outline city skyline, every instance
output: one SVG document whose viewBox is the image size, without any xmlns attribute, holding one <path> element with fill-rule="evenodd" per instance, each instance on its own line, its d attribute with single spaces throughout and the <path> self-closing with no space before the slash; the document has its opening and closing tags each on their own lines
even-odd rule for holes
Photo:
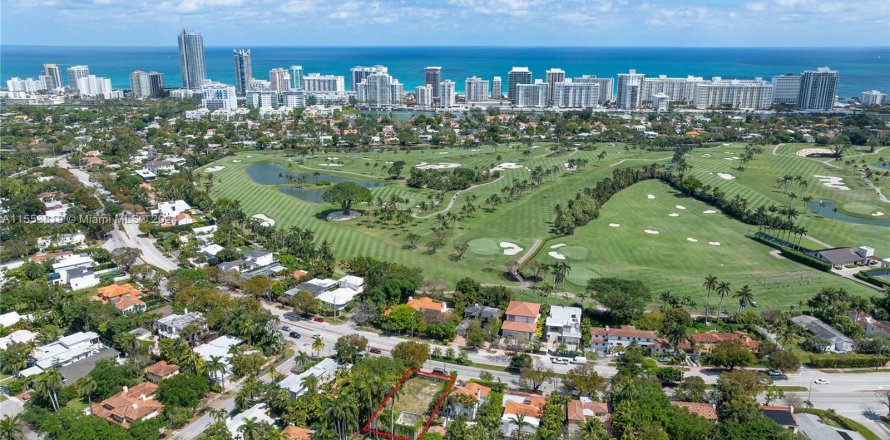
<svg viewBox="0 0 890 440">
<path fill-rule="evenodd" d="M 185 28 L 200 29 L 211 46 L 278 46 L 282 45 L 319 46 L 468 46 L 561 47 L 882 47 L 890 45 L 886 29 L 890 4 L 884 1 L 824 2 L 813 0 L 776 0 L 709 2 L 605 0 L 594 1 L 504 0 L 451 0 L 435 4 L 413 1 L 381 1 L 362 3 L 349 0 L 323 3 L 296 0 L 257 7 L 243 0 L 187 0 L 156 3 L 104 0 L 57 3 L 53 1 L 22 1 L 5 4 L 1 34 L 4 45 L 133 46 L 169 46 L 167 35 Z M 33 33 L 35 28 L 53 28 L 53 33 Z M 257 26 L 244 27 L 245 19 Z M 512 27 L 523 32 L 504 32 Z"/>
</svg>

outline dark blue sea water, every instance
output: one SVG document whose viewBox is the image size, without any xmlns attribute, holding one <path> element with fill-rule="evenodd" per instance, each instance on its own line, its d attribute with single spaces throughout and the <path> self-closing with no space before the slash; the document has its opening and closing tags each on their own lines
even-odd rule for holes
<svg viewBox="0 0 890 440">
<path fill-rule="evenodd" d="M 613 76 L 632 68 L 649 76 L 665 75 L 737 78 L 770 77 L 775 74 L 804 71 L 825 64 L 840 72 L 839 96 L 850 97 L 871 89 L 890 90 L 890 47 L 864 48 L 703 48 L 533 47 L 253 47 L 253 75 L 258 78 L 267 78 L 270 68 L 302 65 L 305 71 L 344 75 L 348 79 L 348 70 L 351 66 L 380 64 L 388 66 L 391 74 L 401 80 L 407 92 L 424 82 L 424 66 L 443 66 L 443 79 L 455 80 L 458 90 L 462 90 L 464 78 L 475 75 L 488 79 L 501 75 L 506 86 L 506 74 L 512 66 L 528 66 L 536 78 L 543 78 L 546 68 L 561 67 L 570 77 L 586 74 Z M 115 88 L 129 88 L 128 74 L 137 69 L 165 72 L 165 83 L 169 88 L 181 85 L 177 47 L 76 47 L 0 46 L 0 75 L 3 81 L 13 76 L 34 77 L 41 73 L 43 63 L 55 63 L 65 67 L 76 64 L 88 64 L 92 73 L 111 78 Z M 205 52 L 208 77 L 223 82 L 234 83 L 232 47 L 206 47 Z"/>
</svg>

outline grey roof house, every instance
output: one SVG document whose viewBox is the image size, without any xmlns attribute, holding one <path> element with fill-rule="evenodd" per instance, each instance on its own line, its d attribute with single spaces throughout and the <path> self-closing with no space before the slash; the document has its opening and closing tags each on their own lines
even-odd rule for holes
<svg viewBox="0 0 890 440">
<path fill-rule="evenodd" d="M 807 315 L 801 315 L 791 318 L 791 322 L 803 328 L 818 338 L 828 341 L 829 344 L 825 350 L 840 353 L 846 353 L 852 351 L 854 345 L 853 340 L 846 336 L 838 330 L 815 317 Z"/>
</svg>

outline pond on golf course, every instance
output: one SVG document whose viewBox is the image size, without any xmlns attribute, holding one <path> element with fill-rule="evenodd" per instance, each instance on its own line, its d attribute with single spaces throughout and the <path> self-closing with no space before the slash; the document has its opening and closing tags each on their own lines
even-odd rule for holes
<svg viewBox="0 0 890 440">
<path fill-rule="evenodd" d="M 302 179 L 305 184 L 314 185 L 326 182 L 333 184 L 351 182 L 367 188 L 384 187 L 384 182 L 359 180 L 320 173 L 295 173 L 288 170 L 279 164 L 271 163 L 262 163 L 248 166 L 245 171 L 254 182 L 264 185 L 281 185 L 277 190 L 289 195 L 311 203 L 325 203 L 322 198 L 322 194 L 326 191 L 326 188 L 301 188 L 290 186 Z"/>
<path fill-rule="evenodd" d="M 822 199 L 820 207 L 820 201 L 809 202 L 807 206 L 810 211 L 820 216 L 858 224 L 871 225 L 875 226 L 890 227 L 890 218 L 865 218 L 853 216 L 835 210 L 836 205 L 834 201 L 827 199 Z"/>
</svg>

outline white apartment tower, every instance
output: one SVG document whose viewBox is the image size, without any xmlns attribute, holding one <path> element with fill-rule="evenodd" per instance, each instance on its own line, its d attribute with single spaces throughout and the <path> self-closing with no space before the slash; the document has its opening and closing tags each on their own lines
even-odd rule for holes
<svg viewBox="0 0 890 440">
<path fill-rule="evenodd" d="M 565 71 L 559 68 L 552 68 L 545 71 L 545 82 L 550 85 L 549 97 L 550 95 L 550 105 L 554 105 L 555 90 L 556 84 L 561 83 L 566 79 Z"/>
<path fill-rule="evenodd" d="M 129 75 L 130 87 L 133 96 L 139 98 L 145 98 L 152 97 L 163 89 L 163 73 L 155 72 L 147 72 L 138 70 L 133 72 Z"/>
<path fill-rule="evenodd" d="M 34 93 L 46 89 L 45 80 L 37 80 L 30 78 L 22 79 L 18 77 L 14 77 L 6 81 L 7 90 L 11 92 L 19 92 Z M 41 77 L 45 77 L 42 74 Z"/>
<path fill-rule="evenodd" d="M 651 96 L 651 103 L 653 108 L 658 112 L 665 112 L 669 111 L 670 107 L 671 98 L 668 94 L 664 93 L 656 93 Z"/>
<path fill-rule="evenodd" d="M 837 71 L 833 71 L 828 67 L 820 67 L 813 71 L 804 71 L 801 77 L 801 82 L 800 93 L 798 98 L 797 107 L 804 110 L 829 111 L 833 108 L 837 92 L 837 87 L 839 76 Z"/>
<path fill-rule="evenodd" d="M 643 83 L 642 102 L 646 102 L 653 103 L 654 109 L 654 100 L 653 96 L 657 94 L 666 94 L 672 102 L 690 103 L 694 102 L 696 94 L 696 87 L 705 80 L 701 77 L 689 76 L 685 78 L 670 78 L 665 75 L 660 75 L 657 77 L 648 77 L 643 79 Z"/>
<path fill-rule="evenodd" d="M 769 109 L 773 103 L 774 86 L 770 83 L 759 78 L 752 80 L 725 80 L 719 77 L 715 77 L 710 81 L 703 82 L 697 88 L 695 107 L 700 109 L 717 108 L 746 109 L 758 110 Z"/>
<path fill-rule="evenodd" d="M 44 64 L 45 88 L 52 90 L 57 89 L 62 87 L 62 78 L 60 69 L 58 65 L 54 64 Z"/>
<path fill-rule="evenodd" d="M 521 84 L 532 84 L 532 72 L 526 67 L 513 67 L 509 73 L 508 71 L 508 98 L 513 104 L 518 104 L 517 99 L 518 98 L 517 91 L 517 86 Z"/>
<path fill-rule="evenodd" d="M 562 108 L 593 108 L 599 105 L 599 83 L 576 83 L 569 79 L 553 85 L 554 95 L 551 100 L 552 105 Z"/>
<path fill-rule="evenodd" d="M 186 89 L 197 89 L 203 86 L 203 82 L 207 78 L 205 64 L 203 41 L 202 35 L 184 30 L 178 36 L 179 53 L 182 81 L 182 87 Z"/>
<path fill-rule="evenodd" d="M 78 90 L 78 79 L 87 77 L 90 75 L 88 66 L 84 65 L 75 65 L 67 68 L 68 81 L 68 85 L 70 89 L 74 90 Z"/>
<path fill-rule="evenodd" d="M 91 97 L 99 97 L 107 99 L 113 97 L 111 82 L 109 78 L 99 77 L 91 75 L 77 79 L 77 90 L 80 95 Z"/>
<path fill-rule="evenodd" d="M 795 106 L 797 103 L 800 92 L 801 79 L 801 75 L 792 73 L 773 76 L 772 81 L 774 88 L 774 94 L 773 103 L 778 104 L 783 104 Z"/>
<path fill-rule="evenodd" d="M 617 108 L 628 110 L 639 109 L 642 101 L 642 85 L 645 75 L 636 73 L 635 69 L 630 69 L 628 73 L 624 73 L 618 74 Z"/>
<path fill-rule="evenodd" d="M 533 84 L 517 84 L 516 89 L 516 106 L 527 108 L 545 108 L 549 106 L 550 99 L 549 98 L 550 84 L 546 83 L 539 79 Z"/>
<path fill-rule="evenodd" d="M 415 105 L 421 107 L 432 107 L 433 103 L 433 87 L 428 84 L 421 86 L 417 86 L 415 89 Z"/>
<path fill-rule="evenodd" d="M 489 81 L 473 76 L 465 80 L 465 87 L 466 101 L 469 103 L 486 101 L 489 96 Z"/>
<path fill-rule="evenodd" d="M 236 91 L 233 86 L 209 80 L 204 80 L 199 90 L 202 96 L 202 106 L 210 110 L 214 110 L 221 109 L 232 110 L 237 108 L 237 100 Z"/>
<path fill-rule="evenodd" d="M 494 76 L 491 82 L 491 98 L 495 100 L 499 100 L 503 98 L 502 84 L 502 80 L 500 76 Z"/>
<path fill-rule="evenodd" d="M 440 82 L 438 90 L 439 104 L 440 108 L 450 108 L 455 106 L 455 83 L 450 80 L 445 80 Z"/>
<path fill-rule="evenodd" d="M 574 78 L 573 83 L 595 83 L 599 85 L 599 97 L 598 104 L 603 106 L 614 99 L 613 91 L 614 87 L 614 82 L 613 78 L 599 78 L 594 75 L 582 75 L 584 76 Z"/>
<path fill-rule="evenodd" d="M 299 65 L 293 65 L 290 67 L 291 89 L 294 90 L 303 90 L 303 80 L 304 74 L 303 67 Z"/>
<path fill-rule="evenodd" d="M 356 92 L 358 101 L 374 108 L 392 107 L 403 103 L 404 99 L 404 93 L 402 84 L 387 73 L 381 72 L 376 72 L 369 75 L 358 84 Z"/>
<path fill-rule="evenodd" d="M 350 83 L 352 91 L 358 91 L 358 84 L 370 75 L 374 73 L 388 73 L 387 67 L 381 65 L 369 66 L 371 67 L 363 66 L 355 66 L 350 69 Z"/>
<path fill-rule="evenodd" d="M 310 73 L 304 77 L 304 90 L 308 92 L 341 92 L 345 91 L 344 83 L 345 81 L 343 76 L 331 75 L 322 75 L 318 73 Z"/>
<path fill-rule="evenodd" d="M 289 70 L 285 68 L 274 68 L 269 71 L 270 85 L 271 90 L 278 92 L 283 92 L 291 89 L 291 79 Z"/>
<path fill-rule="evenodd" d="M 252 76 L 251 52 L 249 48 L 246 50 L 233 50 L 234 69 L 236 82 L 235 86 L 238 93 L 244 95 L 249 87 Z"/>
<path fill-rule="evenodd" d="M 887 94 L 882 93 L 877 90 L 873 90 L 869 91 L 863 92 L 860 95 L 860 103 L 865 106 L 882 105 L 887 101 Z"/>
</svg>

